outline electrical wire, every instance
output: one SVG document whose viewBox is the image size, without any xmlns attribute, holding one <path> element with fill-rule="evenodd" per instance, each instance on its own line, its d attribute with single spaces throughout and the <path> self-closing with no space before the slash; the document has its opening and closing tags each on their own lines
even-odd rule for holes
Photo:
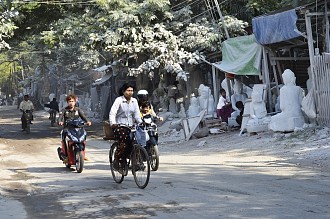
<svg viewBox="0 0 330 219">
<path fill-rule="evenodd" d="M 83 5 L 95 5 L 97 3 L 96 0 L 78 1 L 60 1 L 52 0 L 54 1 L 22 1 L 16 0 L 18 1 L 13 1 L 14 4 L 29 4 L 33 3 L 44 4 L 63 5 L 72 5 L 76 4 Z"/>
</svg>

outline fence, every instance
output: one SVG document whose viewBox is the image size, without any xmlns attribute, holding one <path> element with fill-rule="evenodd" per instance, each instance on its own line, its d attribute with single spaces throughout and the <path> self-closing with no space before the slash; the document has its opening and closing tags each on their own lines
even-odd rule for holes
<svg viewBox="0 0 330 219">
<path fill-rule="evenodd" d="M 330 54 L 328 53 L 324 53 L 321 55 L 315 56 L 314 59 L 314 77 L 315 95 L 317 115 L 317 120 L 318 124 L 326 126 L 330 126 Z"/>
</svg>

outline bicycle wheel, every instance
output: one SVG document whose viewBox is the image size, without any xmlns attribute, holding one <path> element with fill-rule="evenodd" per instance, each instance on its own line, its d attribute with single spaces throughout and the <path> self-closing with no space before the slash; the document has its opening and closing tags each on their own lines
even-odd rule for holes
<svg viewBox="0 0 330 219">
<path fill-rule="evenodd" d="M 159 153 L 158 146 L 156 145 L 150 147 L 150 155 L 149 153 L 150 160 L 150 164 L 151 168 L 153 171 L 157 171 L 159 166 Z"/>
<path fill-rule="evenodd" d="M 124 175 L 119 172 L 118 171 L 118 170 L 114 168 L 114 158 L 116 150 L 117 150 L 118 144 L 116 141 L 115 143 L 113 143 L 111 147 L 109 152 L 109 156 L 110 168 L 112 175 L 113 178 L 116 183 L 121 183 L 123 181 L 124 177 Z"/>
<path fill-rule="evenodd" d="M 134 145 L 134 150 L 132 154 L 132 171 L 136 184 L 139 188 L 144 189 L 148 184 L 150 176 L 150 166 L 148 154 L 144 147 L 138 145 Z"/>
<path fill-rule="evenodd" d="M 79 174 L 80 173 L 83 171 L 84 163 L 84 157 L 82 153 L 82 151 L 75 151 L 75 164 L 76 170 Z"/>
</svg>

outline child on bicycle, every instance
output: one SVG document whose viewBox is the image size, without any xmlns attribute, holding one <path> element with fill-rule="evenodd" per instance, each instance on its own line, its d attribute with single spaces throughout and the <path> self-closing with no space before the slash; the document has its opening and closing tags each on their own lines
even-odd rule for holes
<svg viewBox="0 0 330 219">
<path fill-rule="evenodd" d="M 147 101 L 143 103 L 142 103 L 140 107 L 141 115 L 142 120 L 148 130 L 149 140 L 146 144 L 146 149 L 148 153 L 151 145 L 149 144 L 156 145 L 158 144 L 157 125 L 155 123 L 157 120 L 162 121 L 162 120 L 160 117 L 156 116 L 153 115 L 152 110 L 151 103 Z"/>
</svg>

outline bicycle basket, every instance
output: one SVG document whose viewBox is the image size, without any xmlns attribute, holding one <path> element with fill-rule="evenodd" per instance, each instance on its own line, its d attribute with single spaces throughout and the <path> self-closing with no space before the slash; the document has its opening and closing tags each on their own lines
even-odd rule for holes
<svg viewBox="0 0 330 219">
<path fill-rule="evenodd" d="M 105 136 L 103 139 L 106 140 L 115 140 L 114 133 L 112 127 L 110 125 L 109 121 L 104 121 L 103 124 L 103 129 Z"/>
</svg>

